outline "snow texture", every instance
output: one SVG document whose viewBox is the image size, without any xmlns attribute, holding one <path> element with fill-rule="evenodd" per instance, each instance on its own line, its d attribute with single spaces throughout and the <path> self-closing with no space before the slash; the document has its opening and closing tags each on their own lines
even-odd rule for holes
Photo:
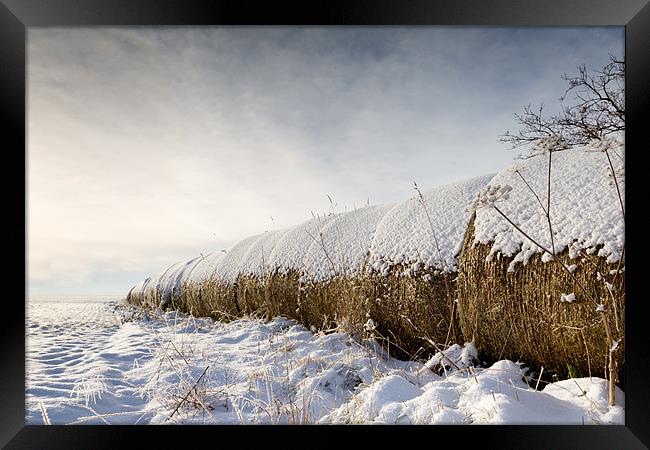
<svg viewBox="0 0 650 450">
<path fill-rule="evenodd" d="M 188 273 L 183 280 L 184 283 L 201 283 L 213 278 L 217 266 L 226 253 L 223 251 L 216 251 L 204 257 L 202 257 L 195 267 Z"/>
<path fill-rule="evenodd" d="M 163 288 L 165 284 L 168 274 L 172 272 L 177 268 L 183 264 L 181 261 L 170 266 L 166 269 L 152 276 L 147 284 L 144 289 L 144 294 L 153 296 L 158 293 L 162 293 Z"/>
<path fill-rule="evenodd" d="M 472 344 L 451 347 L 444 352 L 461 370 L 449 364 L 436 374 L 417 361 L 401 361 L 387 356 L 374 341 L 362 345 L 344 333 L 316 334 L 288 319 L 276 318 L 269 322 L 244 318 L 225 323 L 190 317 L 173 311 L 144 313 L 109 300 L 85 299 L 27 300 L 26 395 L 26 424 L 294 424 L 306 423 L 461 424 L 624 424 L 625 394 L 616 387 L 616 406 L 608 407 L 607 381 L 597 377 L 571 379 L 548 384 L 541 392 L 534 389 L 536 381 L 521 365 L 504 359 L 488 367 L 472 367 L 476 351 Z M 437 353 L 427 365 L 435 369 L 434 359 L 443 364 L 446 359 Z"/>
<path fill-rule="evenodd" d="M 379 223 L 373 238 L 369 266 L 375 271 L 386 274 L 391 266 L 398 264 L 408 265 L 415 272 L 422 268 L 432 268 L 447 272 L 457 271 L 457 259 L 467 227 L 473 211 L 470 206 L 475 195 L 487 185 L 494 175 L 486 175 L 434 188 L 422 193 L 424 204 L 417 193 L 413 197 L 394 206 Z"/>
<path fill-rule="evenodd" d="M 239 242 L 229 249 L 225 255 L 218 263 L 216 267 L 215 274 L 216 278 L 219 280 L 230 283 L 234 283 L 239 273 L 239 269 L 249 249 L 257 240 L 262 238 L 264 234 L 260 234 L 248 237 Z"/>
<path fill-rule="evenodd" d="M 261 237 L 253 242 L 242 259 L 240 265 L 237 270 L 238 273 L 245 276 L 254 276 L 258 278 L 263 278 L 266 274 L 270 272 L 270 259 L 271 253 L 278 241 L 286 234 L 289 229 L 281 229 L 283 230 L 265 232 Z"/>
<path fill-rule="evenodd" d="M 369 253 L 376 226 L 393 205 L 383 205 L 381 206 L 370 206 L 337 215 L 320 229 L 319 233 L 312 242 L 303 258 L 302 269 L 306 279 L 310 281 L 323 281 L 333 276 L 341 275 L 348 276 L 355 276 L 361 271 Z"/>
<path fill-rule="evenodd" d="M 318 216 L 291 228 L 279 239 L 271 253 L 269 265 L 271 271 L 275 271 L 281 274 L 285 274 L 291 270 L 303 272 L 303 260 L 306 253 L 312 244 L 320 238 L 320 233 L 331 221 L 336 220 L 338 215 L 334 214 L 330 214 L 325 216 Z"/>
<path fill-rule="evenodd" d="M 620 259 L 624 243 L 624 221 L 618 196 L 606 155 L 590 146 L 552 153 L 550 214 L 554 240 L 555 252 L 559 253 L 568 248 L 570 258 L 577 258 L 582 251 L 591 254 L 598 252 L 598 256 L 605 257 L 610 264 Z M 507 198 L 497 199 L 493 204 L 527 234 L 541 245 L 552 251 L 547 217 L 540 203 L 546 208 L 547 198 L 548 155 L 540 155 L 520 162 L 497 174 L 492 180 L 488 189 L 505 186 L 512 187 Z M 498 254 L 513 257 L 508 271 L 514 271 L 517 263 L 527 263 L 532 255 L 544 251 L 531 242 L 503 218 L 494 207 L 486 205 L 477 209 L 475 225 L 475 244 L 486 244 L 491 246 L 488 261 Z M 622 198 L 625 194 L 624 171 L 624 148 L 617 148 L 610 152 Z M 551 255 L 547 254 L 544 260 L 549 261 Z M 538 201 L 530 188 L 540 197 Z"/>
</svg>

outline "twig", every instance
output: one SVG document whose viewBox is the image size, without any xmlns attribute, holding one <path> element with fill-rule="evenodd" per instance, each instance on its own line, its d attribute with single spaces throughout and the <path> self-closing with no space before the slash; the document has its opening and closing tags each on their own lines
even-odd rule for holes
<svg viewBox="0 0 650 450">
<path fill-rule="evenodd" d="M 434 341 L 428 338 L 425 337 L 421 339 L 423 339 L 430 343 L 450 364 L 457 370 L 460 371 L 461 369 L 443 352 Z M 444 369 L 444 364 L 443 367 Z"/>
<path fill-rule="evenodd" d="M 580 330 L 582 336 L 586 351 L 588 368 L 590 380 L 591 380 L 592 376 L 590 364 L 590 358 L 587 344 L 583 329 L 582 327 Z"/>
<path fill-rule="evenodd" d="M 446 291 L 447 300 L 450 311 L 450 316 L 449 325 L 445 343 L 445 347 L 449 344 L 454 322 L 455 304 L 453 300 L 452 292 L 446 275 L 442 269 L 441 271 Z M 432 232 L 434 239 L 438 255 L 440 265 L 443 265 L 443 259 L 437 236 L 433 222 L 430 216 L 423 195 L 414 180 L 414 189 L 418 192 L 419 200 L 423 208 Z"/>
<path fill-rule="evenodd" d="M 540 375 L 539 373 L 538 379 L 536 383 L 535 389 L 537 392 L 539 384 L 545 367 L 541 366 Z"/>
<path fill-rule="evenodd" d="M 197 380 L 187 393 L 180 403 L 178 403 L 176 407 L 172 413 L 167 420 L 174 416 L 174 415 L 180 407 L 187 399 L 192 391 L 193 390 L 194 390 L 209 368 L 209 364 L 204 370 L 200 377 Z"/>
<path fill-rule="evenodd" d="M 550 216 L 551 189 L 551 178 L 552 156 L 553 151 L 549 150 L 548 154 L 549 154 L 548 170 L 547 187 L 547 203 L 546 214 L 549 230 L 551 242 L 552 255 L 555 257 L 554 239 L 553 234 Z"/>
<path fill-rule="evenodd" d="M 537 194 L 532 188 L 519 171 L 520 170 L 515 170 L 515 173 L 517 173 L 528 188 L 535 197 L 540 205 L 540 206 L 546 215 L 546 209 L 541 201 L 541 200 Z"/>
<path fill-rule="evenodd" d="M 604 152 L 608 160 L 608 161 L 614 182 L 617 192 L 623 218 L 625 221 L 625 217 L 624 206 L 617 179 L 615 171 L 610 157 L 607 149 L 605 149 Z"/>
<path fill-rule="evenodd" d="M 39 402 L 41 412 L 43 419 L 45 425 L 51 425 L 51 423 L 49 417 L 47 413 L 44 405 L 42 401 Z"/>
<path fill-rule="evenodd" d="M 506 346 L 511 333 L 515 323 L 516 322 L 512 321 L 511 324 L 508 334 L 505 340 L 501 350 L 497 359 L 501 361 L 501 357 Z"/>
<path fill-rule="evenodd" d="M 518 226 L 508 217 L 495 205 L 493 205 L 494 209 L 508 222 L 524 236 L 529 239 L 532 243 L 536 245 L 540 248 L 547 253 L 552 254 L 551 252 L 532 238 L 526 233 Z M 586 296 L 590 301 L 596 305 L 599 303 L 592 297 L 584 286 L 575 276 L 568 268 L 568 267 L 557 258 L 554 257 L 553 260 L 557 262 L 572 278 L 575 283 L 582 289 Z"/>
</svg>

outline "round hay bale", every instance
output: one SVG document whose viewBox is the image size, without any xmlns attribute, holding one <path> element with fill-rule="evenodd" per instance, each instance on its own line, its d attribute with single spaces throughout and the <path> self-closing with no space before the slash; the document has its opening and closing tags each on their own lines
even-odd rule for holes
<svg viewBox="0 0 650 450">
<path fill-rule="evenodd" d="M 211 317 L 217 320 L 228 321 L 241 316 L 236 297 L 236 289 L 234 285 L 222 283 L 215 279 L 207 279 L 200 282 L 192 281 L 183 284 L 182 288 L 184 301 L 179 305 L 179 309 L 197 317 Z"/>
<path fill-rule="evenodd" d="M 295 270 L 288 270 L 284 273 L 275 271 L 267 275 L 264 280 L 264 297 L 267 310 L 271 316 L 281 316 L 301 320 L 299 309 L 300 302 L 304 295 L 301 289 L 299 272 Z"/>
<path fill-rule="evenodd" d="M 238 275 L 236 282 L 236 298 L 241 314 L 250 314 L 255 313 L 265 315 L 269 313 L 268 302 L 266 301 L 265 292 L 264 280 L 254 276 L 250 276 Z"/>
<path fill-rule="evenodd" d="M 146 286 L 150 279 L 151 278 L 146 278 L 134 286 L 129 293 L 127 297 L 127 302 L 130 304 L 143 307 L 144 305 L 144 290 Z"/>
<path fill-rule="evenodd" d="M 430 340 L 441 346 L 454 343 L 463 343 L 456 317 L 454 302 L 454 283 L 455 273 L 442 274 L 432 269 L 423 269 L 414 274 L 401 265 L 392 267 L 387 275 L 373 274 L 366 277 L 366 295 L 369 300 L 369 314 L 376 327 L 376 331 L 382 338 L 391 340 L 391 354 L 409 358 L 437 351 L 429 342 Z M 449 287 L 450 296 L 446 294 Z M 448 287 L 445 286 L 445 276 Z"/>
<path fill-rule="evenodd" d="M 352 335 L 359 336 L 363 329 L 363 325 L 367 319 L 368 306 L 366 293 L 367 285 L 362 277 L 348 277 L 338 276 L 322 282 L 307 282 L 302 288 L 303 295 L 300 304 L 300 318 L 308 326 L 312 326 L 320 330 L 327 330 L 339 327 Z"/>
<path fill-rule="evenodd" d="M 198 315 L 215 317 L 218 311 L 224 314 L 230 314 L 237 311 L 232 301 L 221 301 L 228 296 L 222 293 L 223 287 L 216 280 L 215 272 L 218 265 L 225 255 L 223 251 L 218 251 L 201 258 L 182 278 L 181 282 L 180 293 L 179 308 L 185 312 L 189 312 Z"/>
<path fill-rule="evenodd" d="M 459 274 L 457 282 L 457 293 L 459 301 L 459 319 L 462 332 L 466 339 L 474 339 L 477 349 L 490 358 L 518 360 L 524 361 L 537 371 L 541 365 L 561 376 L 604 376 L 606 369 L 608 350 L 607 340 L 601 313 L 596 312 L 596 307 L 569 274 L 555 262 L 541 262 L 541 254 L 533 255 L 526 265 L 518 264 L 513 272 L 507 272 L 513 258 L 501 256 L 485 261 L 491 250 L 491 245 L 474 244 L 474 217 L 470 223 L 459 261 Z M 612 329 L 616 340 L 624 335 L 624 276 L 609 273 L 617 269 L 617 264 L 607 263 L 606 259 L 595 255 L 584 255 L 578 259 L 570 259 L 567 250 L 557 257 L 567 265 L 577 265 L 573 274 L 592 296 L 607 305 Z M 620 370 L 623 365 L 624 349 L 622 340 L 615 355 Z M 575 302 L 562 301 L 562 294 L 575 294 Z M 613 305 L 604 281 L 612 283 Z"/>
</svg>

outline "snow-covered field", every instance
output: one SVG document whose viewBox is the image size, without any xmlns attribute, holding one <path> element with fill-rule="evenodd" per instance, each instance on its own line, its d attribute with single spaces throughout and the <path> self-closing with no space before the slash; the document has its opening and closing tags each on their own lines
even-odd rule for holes
<svg viewBox="0 0 650 450">
<path fill-rule="evenodd" d="M 134 309 L 116 308 L 117 299 L 85 299 L 28 301 L 27 338 L 26 422 L 30 424 L 162 424 L 195 423 L 216 424 L 300 423 L 475 424 L 537 424 L 624 424 L 624 394 L 617 389 L 617 407 L 607 407 L 607 381 L 596 377 L 560 381 L 535 390 L 537 380 L 527 376 L 524 368 L 506 359 L 486 368 L 474 367 L 474 345 L 454 346 L 425 364 L 388 358 L 373 342 L 357 343 L 344 333 L 315 334 L 292 321 L 280 317 L 266 323 L 250 317 L 224 324 L 171 312 L 143 315 Z M 434 374 L 427 366 L 437 370 L 441 375 Z"/>
</svg>

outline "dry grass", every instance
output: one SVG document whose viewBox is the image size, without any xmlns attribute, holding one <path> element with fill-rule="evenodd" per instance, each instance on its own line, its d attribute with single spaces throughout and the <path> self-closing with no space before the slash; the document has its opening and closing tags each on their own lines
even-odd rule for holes
<svg viewBox="0 0 650 450">
<path fill-rule="evenodd" d="M 475 219 L 471 220 L 461 253 L 457 286 L 460 326 L 466 339 L 474 339 L 478 350 L 496 359 L 521 360 L 538 367 L 542 365 L 563 377 L 572 374 L 605 376 L 607 363 L 607 339 L 601 316 L 572 277 L 557 264 L 541 262 L 540 255 L 533 256 L 526 265 L 518 264 L 514 273 L 506 272 L 511 258 L 495 258 L 489 262 L 484 261 L 491 250 L 489 245 L 473 245 Z M 609 272 L 617 268 L 617 264 L 608 264 L 605 259 L 594 255 L 584 255 L 571 261 L 566 251 L 556 257 L 567 265 L 578 265 L 573 275 L 582 284 L 593 298 L 600 299 L 605 305 L 613 304 L 603 279 L 598 279 L 598 271 L 607 282 L 615 278 Z M 624 336 L 624 277 L 621 273 L 616 278 L 613 291 L 614 307 L 611 312 L 615 340 Z M 624 349 L 622 341 L 614 355 L 620 369 L 623 365 Z M 560 295 L 575 293 L 575 302 L 563 302 Z"/>
<path fill-rule="evenodd" d="M 405 266 L 394 266 L 387 276 L 366 274 L 355 277 L 335 277 L 326 282 L 301 284 L 299 271 L 267 274 L 263 279 L 252 276 L 239 276 L 234 284 L 223 283 L 213 279 L 200 283 L 183 284 L 179 297 L 174 296 L 172 307 L 196 316 L 208 316 L 221 321 L 228 321 L 246 314 L 267 317 L 284 316 L 320 330 L 338 328 L 362 339 L 370 334 L 364 326 L 369 318 L 374 322 L 373 333 L 394 356 L 405 358 L 436 351 L 428 346 L 427 339 L 442 345 L 474 340 L 477 347 L 487 358 L 521 360 L 535 367 L 544 366 L 548 372 L 560 375 L 604 376 L 607 363 L 607 340 L 601 317 L 573 279 L 556 264 L 541 262 L 539 256 L 533 257 L 526 266 L 519 264 L 515 273 L 507 273 L 510 258 L 496 258 L 490 262 L 484 262 L 490 247 L 485 245 L 472 246 L 475 221 L 471 219 L 459 260 L 459 273 L 445 275 L 454 298 L 458 298 L 458 305 L 452 311 L 443 276 L 431 270 L 405 275 Z M 559 258 L 567 265 L 577 264 L 574 274 L 577 281 L 586 287 L 593 298 L 603 299 L 602 303 L 615 306 L 609 314 L 614 340 L 624 337 L 624 276 L 609 274 L 617 267 L 594 255 L 584 255 L 572 261 L 565 252 Z M 145 295 L 130 293 L 129 302 L 149 309 L 157 308 L 163 294 L 150 288 Z M 615 353 L 619 369 L 623 368 L 624 340 Z M 575 293 L 576 302 L 561 302 L 561 294 Z M 604 281 L 613 282 L 613 303 Z"/>
<path fill-rule="evenodd" d="M 452 318 L 451 306 L 448 301 L 444 277 L 446 276 L 453 293 L 455 274 L 435 274 L 433 270 L 421 270 L 415 275 L 400 276 L 405 269 L 401 266 L 394 266 L 387 277 L 376 274 L 365 278 L 365 292 L 370 301 L 370 315 L 377 327 L 377 332 L 398 346 L 391 348 L 391 353 L 397 356 L 405 357 L 417 354 L 422 348 L 430 350 L 427 339 L 441 344 L 463 343 L 456 315 Z"/>
<path fill-rule="evenodd" d="M 211 317 L 216 320 L 224 321 L 228 321 L 241 315 L 237 301 L 236 292 L 236 286 L 222 283 L 214 279 L 210 279 L 200 283 L 186 283 L 182 286 L 179 304 L 174 304 L 173 307 L 196 317 Z"/>
<path fill-rule="evenodd" d="M 324 282 L 300 283 L 300 274 L 296 271 L 269 274 L 263 279 L 253 276 L 239 276 L 234 284 L 223 283 L 213 279 L 200 283 L 184 283 L 179 296 L 174 296 L 171 307 L 198 317 L 210 317 L 222 321 L 253 314 L 259 317 L 283 316 L 295 319 L 307 326 L 320 330 L 340 329 L 360 339 L 368 335 L 364 327 L 369 318 L 377 325 L 374 335 L 395 355 L 408 358 L 428 347 L 425 338 L 443 344 L 450 338 L 449 343 L 463 343 L 456 317 L 450 327 L 451 314 L 442 276 L 422 269 L 417 275 L 399 276 L 405 269 L 401 266 L 395 266 L 387 278 L 376 274 L 353 277 L 336 277 Z M 162 293 L 149 293 L 141 299 L 132 295 L 131 302 L 149 309 L 155 309 Z M 452 275 L 447 275 L 452 286 Z"/>
<path fill-rule="evenodd" d="M 303 294 L 300 288 L 300 276 L 297 271 L 293 270 L 285 274 L 281 274 L 276 272 L 267 275 L 264 280 L 264 300 L 267 310 L 271 317 L 282 316 L 295 319 L 300 321 L 300 316 L 298 310 Z"/>
<path fill-rule="evenodd" d="M 324 282 L 308 283 L 303 287 L 303 294 L 300 305 L 300 313 L 301 321 L 309 326 L 313 326 L 320 330 L 326 330 L 338 327 L 355 336 L 360 337 L 368 312 L 368 304 L 366 292 L 366 285 L 361 277 L 356 278 L 339 276 Z"/>
</svg>

